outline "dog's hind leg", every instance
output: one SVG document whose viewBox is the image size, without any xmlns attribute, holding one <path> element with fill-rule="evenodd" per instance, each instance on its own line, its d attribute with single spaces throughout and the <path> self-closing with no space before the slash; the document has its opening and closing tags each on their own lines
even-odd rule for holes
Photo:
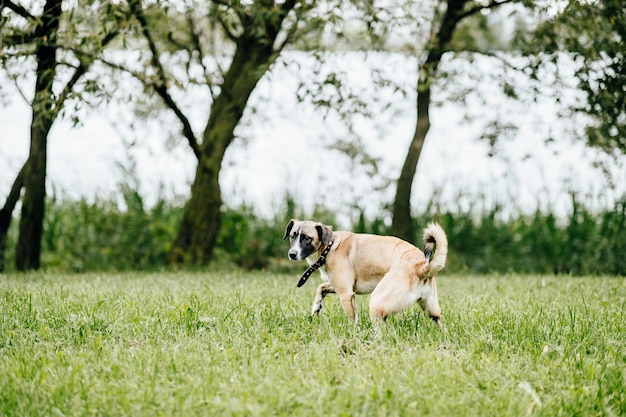
<svg viewBox="0 0 626 417">
<path fill-rule="evenodd" d="M 399 312 L 416 301 L 419 295 L 415 293 L 405 280 L 400 278 L 404 275 L 390 270 L 382 279 L 373 291 L 370 297 L 370 319 L 374 322 L 383 323 L 389 315 Z"/>
<path fill-rule="evenodd" d="M 312 315 L 318 315 L 322 308 L 322 301 L 325 296 L 329 293 L 335 293 L 335 290 L 329 282 L 325 282 L 318 286 L 312 308 Z"/>
<path fill-rule="evenodd" d="M 441 310 L 439 305 L 436 281 L 435 282 L 435 277 L 431 277 L 424 285 L 426 290 L 423 295 L 418 301 L 418 303 L 422 309 L 427 315 L 430 318 L 438 325 L 441 326 Z"/>
<path fill-rule="evenodd" d="M 410 280 L 405 279 L 409 272 L 401 270 L 391 270 L 386 274 L 373 291 L 370 297 L 369 309 L 370 313 L 370 318 L 377 330 L 390 315 L 397 313 L 412 305 L 417 301 L 419 302 L 425 294 L 425 288 L 422 282 L 417 281 L 416 279 Z M 435 293 L 434 304 L 432 306 L 432 312 L 438 306 Z"/>
</svg>

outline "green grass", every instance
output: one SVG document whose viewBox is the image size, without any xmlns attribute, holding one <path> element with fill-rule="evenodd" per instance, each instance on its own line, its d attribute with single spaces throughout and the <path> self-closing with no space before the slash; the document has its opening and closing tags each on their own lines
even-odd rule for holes
<svg viewBox="0 0 626 417">
<path fill-rule="evenodd" d="M 301 289 L 296 288 L 297 275 L 213 271 L 202 273 L 179 272 L 69 275 L 40 273 L 0 275 L 0 414 L 8 416 L 195 416 L 268 415 L 291 416 L 396 416 L 419 415 L 448 416 L 563 416 L 626 415 L 626 280 L 614 277 L 482 276 L 440 275 L 439 288 L 446 331 L 441 332 L 425 318 L 417 306 L 391 319 L 378 340 L 368 320 L 366 295 L 359 298 L 360 325 L 356 328 L 348 323 L 335 296 L 328 296 L 322 316 L 313 318 L 309 315 L 316 279 Z"/>
</svg>

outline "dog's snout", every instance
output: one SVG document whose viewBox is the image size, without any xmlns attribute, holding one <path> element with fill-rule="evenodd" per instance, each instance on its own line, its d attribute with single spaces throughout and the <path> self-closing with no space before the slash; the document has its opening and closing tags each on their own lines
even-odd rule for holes
<svg viewBox="0 0 626 417">
<path fill-rule="evenodd" d="M 297 251 L 289 251 L 288 254 L 289 259 L 292 260 L 297 260 L 298 255 Z"/>
</svg>

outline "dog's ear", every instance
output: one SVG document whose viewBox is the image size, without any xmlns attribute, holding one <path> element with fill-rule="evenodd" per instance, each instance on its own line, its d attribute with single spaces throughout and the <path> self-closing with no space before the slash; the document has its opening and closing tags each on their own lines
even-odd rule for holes
<svg viewBox="0 0 626 417">
<path fill-rule="evenodd" d="M 333 227 L 324 225 L 324 224 L 319 223 L 315 226 L 318 233 L 319 239 L 326 245 L 330 244 L 333 239 L 333 235 L 332 228 Z"/>
<path fill-rule="evenodd" d="M 285 232 L 283 239 L 284 240 L 288 238 L 295 222 L 296 221 L 295 219 L 291 219 L 289 223 L 287 224 Z"/>
</svg>

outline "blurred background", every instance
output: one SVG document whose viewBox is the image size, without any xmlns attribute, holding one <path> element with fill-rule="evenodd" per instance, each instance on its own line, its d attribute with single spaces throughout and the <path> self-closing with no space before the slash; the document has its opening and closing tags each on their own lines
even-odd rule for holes
<svg viewBox="0 0 626 417">
<path fill-rule="evenodd" d="M 6 2 L 1 5 L 2 65 L 0 89 L 0 266 L 4 271 L 53 268 L 67 271 L 192 268 L 209 265 L 290 271 L 302 268 L 287 262 L 282 234 L 290 217 L 313 218 L 342 229 L 396 235 L 420 245 L 421 230 L 431 219 L 441 222 L 450 239 L 449 269 L 458 272 L 508 272 L 624 275 L 626 268 L 625 120 L 623 54 L 626 12 L 621 2 L 438 1 L 222 2 L 68 2 L 52 0 L 30 3 Z"/>
</svg>

